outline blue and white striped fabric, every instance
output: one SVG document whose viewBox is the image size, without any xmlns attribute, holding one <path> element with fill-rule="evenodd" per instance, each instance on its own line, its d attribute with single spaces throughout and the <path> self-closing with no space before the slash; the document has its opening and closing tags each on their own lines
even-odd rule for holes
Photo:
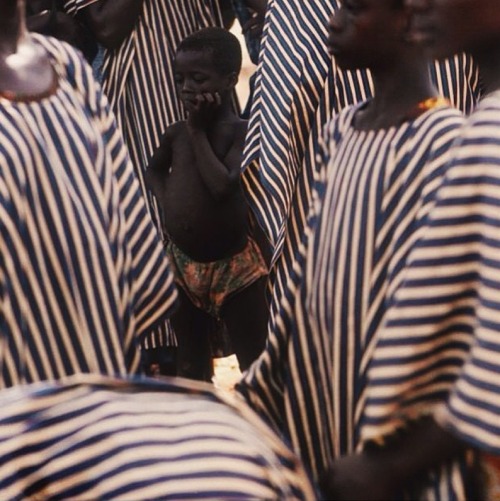
<svg viewBox="0 0 500 501">
<path fill-rule="evenodd" d="M 6 500 L 70 499 L 78 501 L 118 499 L 124 501 L 163 499 L 260 500 L 292 501 L 318 499 L 297 457 L 242 403 L 237 405 L 216 393 L 209 386 L 180 380 L 166 381 L 114 379 L 97 376 L 80 376 L 57 382 L 36 384 L 0 391 L 0 498 Z"/>
<path fill-rule="evenodd" d="M 327 25 L 330 17 L 341 5 L 337 0 L 269 0 L 255 85 L 255 95 L 251 112 L 243 165 L 243 181 L 248 200 L 258 221 L 268 238 L 276 265 L 271 269 L 272 309 L 280 299 L 289 279 L 295 255 L 304 231 L 314 180 L 314 169 L 322 126 L 333 116 L 346 106 L 364 100 L 373 93 L 370 74 L 364 71 L 352 72 L 339 70 L 327 49 Z M 480 94 L 477 68 L 467 56 L 461 55 L 447 61 L 436 63 L 430 70 L 441 93 L 450 99 L 455 106 L 465 112 L 471 111 Z"/>
<path fill-rule="evenodd" d="M 434 413 L 441 424 L 455 432 L 473 447 L 496 455 L 500 454 L 500 295 L 500 91 L 485 98 L 469 119 L 458 144 L 453 150 L 453 157 L 424 233 L 410 256 L 403 283 L 397 290 L 370 365 L 363 435 L 365 439 L 381 439 L 420 415 Z"/>
<path fill-rule="evenodd" d="M 388 300 L 397 285 L 409 251 L 430 207 L 433 193 L 439 184 L 448 149 L 464 120 L 459 111 L 448 107 L 436 108 L 401 126 L 377 131 L 356 131 L 351 123 L 358 107 L 345 109 L 328 125 L 323 155 L 324 165 L 317 177 L 314 208 L 311 213 L 304 243 L 277 315 L 272 318 L 269 342 L 265 352 L 244 376 L 238 390 L 262 416 L 285 434 L 316 478 L 334 458 L 354 451 L 359 444 L 359 425 L 364 399 L 365 372 L 377 331 Z"/>
<path fill-rule="evenodd" d="M 274 250 L 275 259 L 280 255 L 286 232 L 292 233 L 295 243 L 301 240 L 312 185 L 311 168 L 315 162 L 319 134 L 327 119 L 347 105 L 366 99 L 370 95 L 371 81 L 363 72 L 353 74 L 340 71 L 333 62 L 326 49 L 328 19 L 339 6 L 336 0 L 305 1 L 301 0 L 269 0 L 261 45 L 261 50 L 255 85 L 255 91 L 246 143 L 243 178 L 251 205 Z M 288 220 L 291 227 L 285 228 Z"/>
<path fill-rule="evenodd" d="M 154 221 L 160 231 L 162 231 L 160 212 L 155 199 L 145 185 L 144 172 L 168 125 L 186 117 L 176 94 L 173 70 L 173 60 L 177 46 L 183 38 L 203 27 L 222 24 L 218 0 L 148 0 L 143 2 L 143 9 L 135 28 L 117 51 L 105 51 L 104 57 L 102 86 L 116 115 L 119 127 L 122 132 L 143 191 L 149 202 L 148 206 Z M 177 344 L 170 329 L 164 330 L 145 342 L 147 347 Z M 66 0 L 65 8 L 68 13 L 74 14 L 99 0 Z"/>
<path fill-rule="evenodd" d="M 107 374 L 124 374 L 138 370 L 138 339 L 151 331 L 171 313 L 177 296 L 159 236 L 151 221 L 130 161 L 107 101 L 93 78 L 91 69 L 73 48 L 56 40 L 33 35 L 33 40 L 50 58 L 58 78 L 58 87 L 55 93 L 43 100 L 19 102 L 0 97 L 0 369 L 0 387 L 60 377 L 80 372 L 95 372 Z"/>
</svg>

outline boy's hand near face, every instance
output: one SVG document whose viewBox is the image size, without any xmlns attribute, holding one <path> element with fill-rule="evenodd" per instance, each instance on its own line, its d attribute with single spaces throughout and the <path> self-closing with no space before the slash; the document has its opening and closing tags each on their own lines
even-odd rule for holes
<svg viewBox="0 0 500 501">
<path fill-rule="evenodd" d="M 221 97 L 219 92 L 204 92 L 206 93 L 197 94 L 194 100 L 190 102 L 187 107 L 188 111 L 188 118 L 187 122 L 189 127 L 196 129 L 206 130 L 207 126 L 211 123 L 213 123 L 213 117 L 217 110 L 221 104 Z"/>
</svg>

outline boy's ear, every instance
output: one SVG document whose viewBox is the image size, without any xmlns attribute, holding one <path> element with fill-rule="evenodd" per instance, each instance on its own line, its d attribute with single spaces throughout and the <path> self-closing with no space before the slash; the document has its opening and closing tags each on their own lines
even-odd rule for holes
<svg viewBox="0 0 500 501">
<path fill-rule="evenodd" d="M 232 72 L 227 75 L 228 86 L 229 88 L 234 87 L 235 87 L 238 82 L 239 77 L 238 73 L 234 72 Z"/>
</svg>

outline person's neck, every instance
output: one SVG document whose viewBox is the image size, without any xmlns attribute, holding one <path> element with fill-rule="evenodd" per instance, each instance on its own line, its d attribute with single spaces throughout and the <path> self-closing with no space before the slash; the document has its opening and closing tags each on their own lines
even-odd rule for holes
<svg viewBox="0 0 500 501">
<path fill-rule="evenodd" d="M 481 82 L 484 88 L 485 93 L 488 94 L 500 90 L 500 47 L 493 46 L 488 50 L 484 50 L 479 53 L 473 53 L 472 56 L 480 69 Z"/>
<path fill-rule="evenodd" d="M 374 97 L 366 108 L 359 111 L 356 120 L 356 128 L 363 130 L 381 129 L 399 125 L 412 118 L 419 104 L 439 95 L 430 78 L 427 62 L 419 65 L 404 65 L 393 72 L 371 72 L 374 86 Z"/>
</svg>

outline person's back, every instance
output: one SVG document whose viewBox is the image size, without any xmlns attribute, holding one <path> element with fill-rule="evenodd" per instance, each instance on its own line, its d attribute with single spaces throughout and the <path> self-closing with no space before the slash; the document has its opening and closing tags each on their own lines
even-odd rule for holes
<svg viewBox="0 0 500 501">
<path fill-rule="evenodd" d="M 172 278 L 157 234 L 147 213 L 136 178 L 107 102 L 93 78 L 91 69 L 72 47 L 55 39 L 23 33 L 23 13 L 14 9 L 23 3 L 10 0 L 12 11 L 7 6 L 0 37 L 11 42 L 12 53 L 1 59 L 0 84 L 0 181 L 2 217 L 0 221 L 1 313 L 2 330 L 0 354 L 2 371 L 0 387 L 83 372 L 124 374 L 139 371 L 139 339 L 170 313 L 176 297 Z M 155 270 L 145 267 L 144 262 L 155 263 Z"/>
<path fill-rule="evenodd" d="M 297 456 L 243 404 L 232 401 L 209 385 L 167 377 L 162 381 L 145 378 L 114 378 L 97 375 L 79 375 L 59 381 L 25 385 L 0 392 L 0 494 L 2 499 L 70 499 L 74 500 L 121 499 L 139 500 L 190 499 L 305 501 L 317 499 L 314 488 Z"/>
<path fill-rule="evenodd" d="M 236 37 L 222 28 L 208 28 L 194 33 L 180 44 L 176 54 L 175 69 L 178 96 L 188 113 L 188 118 L 169 127 L 147 170 L 146 177 L 161 206 L 169 240 L 167 251 L 177 275 L 177 282 L 185 292 L 184 307 L 192 305 L 202 312 L 227 322 L 230 337 L 242 368 L 246 368 L 264 348 L 267 313 L 263 289 L 267 269 L 256 242 L 249 233 L 249 212 L 240 184 L 240 168 L 247 123 L 235 113 L 232 106 L 232 95 L 241 66 L 241 48 Z M 184 367 L 186 338 L 195 328 L 186 325 L 180 317 L 192 323 L 194 312 L 186 314 L 182 304 L 180 310 L 171 320 L 179 339 L 181 376 L 192 374 Z M 189 363 L 200 371 L 203 365 L 200 361 Z M 204 345 L 205 357 L 210 355 L 206 343 L 199 344 L 200 349 Z"/>
</svg>

